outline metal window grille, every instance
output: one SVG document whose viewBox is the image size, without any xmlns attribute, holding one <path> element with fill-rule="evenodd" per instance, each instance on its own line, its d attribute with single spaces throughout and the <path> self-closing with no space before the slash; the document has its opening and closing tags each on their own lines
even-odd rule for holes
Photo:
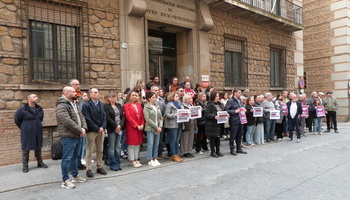
<svg viewBox="0 0 350 200">
<path fill-rule="evenodd" d="M 224 53 L 225 61 L 225 85 L 230 87 L 235 86 L 247 86 L 247 81 L 246 83 L 247 78 L 247 74 L 245 46 L 245 42 L 244 38 L 239 38 L 235 37 L 231 38 L 225 37 L 225 55 Z"/>
<path fill-rule="evenodd" d="M 285 51 L 284 49 L 272 48 L 270 50 L 270 75 L 271 87 L 283 87 L 285 86 L 286 78 L 286 72 L 285 55 Z"/>
<path fill-rule="evenodd" d="M 84 51 L 81 50 L 87 45 L 83 44 L 84 32 L 86 30 L 87 18 L 87 4 L 79 1 L 59 0 L 61 1 L 45 0 L 29 0 L 20 2 L 23 4 L 25 19 L 25 23 L 28 30 L 29 56 L 29 65 L 30 77 L 29 82 L 50 83 L 57 83 L 66 82 L 71 79 L 75 78 L 80 79 L 83 66 Z"/>
</svg>

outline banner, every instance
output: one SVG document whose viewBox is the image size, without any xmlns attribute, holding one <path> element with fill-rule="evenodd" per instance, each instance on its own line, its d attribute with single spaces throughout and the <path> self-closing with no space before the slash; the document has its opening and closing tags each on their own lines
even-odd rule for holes
<svg viewBox="0 0 350 200">
<path fill-rule="evenodd" d="M 324 117 L 325 115 L 325 111 L 324 106 L 316 106 L 316 111 L 317 117 Z"/>
<path fill-rule="evenodd" d="M 178 123 L 184 122 L 188 122 L 190 119 L 190 110 L 188 109 L 178 109 L 177 112 L 178 113 L 177 120 Z"/>
<path fill-rule="evenodd" d="M 274 110 L 270 111 L 270 119 L 280 119 L 280 111 L 278 110 Z"/>
<path fill-rule="evenodd" d="M 253 107 L 253 117 L 263 117 L 263 107 Z"/>
<path fill-rule="evenodd" d="M 289 115 L 288 114 L 288 108 L 286 104 L 285 103 L 281 103 L 281 116 Z"/>
<path fill-rule="evenodd" d="M 220 124 L 227 123 L 229 119 L 229 115 L 228 115 L 227 111 L 218 111 L 217 114 L 218 118 L 217 123 Z"/>
<path fill-rule="evenodd" d="M 190 117 L 190 119 L 201 118 L 202 116 L 202 110 L 201 106 L 192 106 L 191 108 L 190 106 L 190 110 L 189 108 L 191 114 Z"/>
<path fill-rule="evenodd" d="M 241 123 L 242 124 L 246 124 L 247 122 L 246 114 L 244 110 L 246 109 L 243 108 L 238 109 L 240 110 L 239 115 Z"/>
<path fill-rule="evenodd" d="M 308 110 L 309 106 L 307 105 L 302 105 L 302 112 L 301 117 L 308 117 L 308 112 L 309 114 Z"/>
</svg>

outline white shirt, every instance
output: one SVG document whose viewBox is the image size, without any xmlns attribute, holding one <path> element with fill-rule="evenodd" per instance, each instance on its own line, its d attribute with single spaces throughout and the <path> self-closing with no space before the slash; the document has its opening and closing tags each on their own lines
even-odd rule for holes
<svg viewBox="0 0 350 200">
<path fill-rule="evenodd" d="M 291 102 L 290 110 L 290 114 L 293 119 L 294 119 L 297 112 L 297 103 L 295 102 Z"/>
</svg>

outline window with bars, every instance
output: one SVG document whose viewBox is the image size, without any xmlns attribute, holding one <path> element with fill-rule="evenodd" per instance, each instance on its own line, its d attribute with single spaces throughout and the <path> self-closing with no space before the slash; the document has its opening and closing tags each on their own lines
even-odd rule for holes
<svg viewBox="0 0 350 200">
<path fill-rule="evenodd" d="M 270 75 L 271 87 L 283 87 L 285 86 L 284 82 L 285 78 L 285 72 L 286 68 L 285 63 L 285 50 L 283 49 L 275 48 L 271 48 L 270 51 Z"/>
<path fill-rule="evenodd" d="M 81 69 L 80 40 L 81 40 L 80 31 L 80 27 L 82 22 L 80 14 L 80 7 L 76 4 L 68 4 L 68 1 L 60 1 L 55 2 L 47 0 L 38 0 L 36 1 L 28 1 L 27 6 L 28 19 L 29 37 L 29 54 L 30 66 L 31 82 L 66 82 L 71 79 L 80 79 Z"/>
<path fill-rule="evenodd" d="M 246 69 L 245 60 L 245 45 L 244 47 L 245 41 L 243 40 L 236 39 L 230 38 L 225 38 L 225 85 L 229 87 L 240 86 L 246 86 L 246 84 L 245 79 L 246 81 L 245 73 Z"/>
</svg>

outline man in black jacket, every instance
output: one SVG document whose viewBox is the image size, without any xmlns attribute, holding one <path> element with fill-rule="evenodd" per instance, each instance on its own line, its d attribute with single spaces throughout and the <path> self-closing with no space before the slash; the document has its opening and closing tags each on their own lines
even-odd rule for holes
<svg viewBox="0 0 350 200">
<path fill-rule="evenodd" d="M 243 127 L 240 120 L 239 114 L 242 109 L 245 113 L 246 111 L 242 103 L 240 98 L 241 96 L 241 90 L 239 89 L 235 89 L 232 91 L 233 95 L 232 98 L 228 100 L 225 109 L 230 115 L 229 123 L 230 125 L 230 139 L 229 141 L 230 153 L 236 157 L 237 153 L 247 154 L 247 152 L 243 151 L 241 145 Z M 234 150 L 234 141 L 236 144 L 236 153 Z"/>
<path fill-rule="evenodd" d="M 96 145 L 97 169 L 96 173 L 103 174 L 101 175 L 105 175 L 108 173 L 102 168 L 103 146 L 105 134 L 104 131 L 106 129 L 107 123 L 105 110 L 102 103 L 99 100 L 99 91 L 95 88 L 91 88 L 89 91 L 90 100 L 85 103 L 82 108 L 82 112 L 85 118 L 88 127 L 87 136 L 87 151 L 86 155 L 87 169 L 86 173 L 87 177 L 91 178 L 95 177 L 91 170 L 92 164 L 92 154 L 94 145 Z"/>
<path fill-rule="evenodd" d="M 287 118 L 288 116 L 289 138 L 290 138 L 289 141 L 292 141 L 293 139 L 293 134 L 294 126 L 297 134 L 297 141 L 299 144 L 300 140 L 301 133 L 300 128 L 300 119 L 302 112 L 302 108 L 301 104 L 296 97 L 296 94 L 292 93 L 291 92 L 289 96 L 291 100 L 292 101 L 287 102 L 288 113 Z"/>
</svg>

